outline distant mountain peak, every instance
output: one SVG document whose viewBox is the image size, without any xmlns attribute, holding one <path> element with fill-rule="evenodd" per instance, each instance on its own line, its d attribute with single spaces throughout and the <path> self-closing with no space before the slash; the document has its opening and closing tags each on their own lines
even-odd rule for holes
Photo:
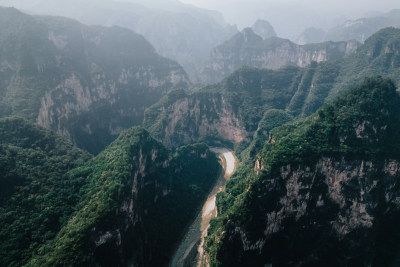
<svg viewBox="0 0 400 267">
<path fill-rule="evenodd" d="M 264 39 L 267 39 L 272 37 L 276 37 L 277 35 L 274 29 L 270 23 L 266 20 L 258 19 L 251 28 L 256 34 L 260 36 Z"/>
<path fill-rule="evenodd" d="M 235 37 L 247 43 L 260 42 L 262 42 L 262 37 L 255 33 L 252 28 L 248 27 L 244 29 L 234 37 L 232 38 L 236 38 Z"/>
</svg>

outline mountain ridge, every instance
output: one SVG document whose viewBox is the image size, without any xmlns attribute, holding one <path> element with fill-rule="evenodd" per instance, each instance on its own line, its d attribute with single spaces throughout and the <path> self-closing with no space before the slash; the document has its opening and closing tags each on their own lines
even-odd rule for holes
<svg viewBox="0 0 400 267">
<path fill-rule="evenodd" d="M 0 116 L 18 116 L 26 118 L 70 138 L 77 144 L 93 153 L 97 153 L 123 130 L 142 123 L 144 109 L 157 101 L 172 88 L 188 88 L 190 83 L 186 73 L 178 63 L 164 58 L 155 53 L 154 49 L 143 37 L 128 30 L 118 27 L 107 28 L 99 26 L 85 26 L 73 20 L 59 17 L 41 17 L 26 15 L 14 9 L 0 8 L 3 30 L 0 34 L 0 46 L 4 52 L 0 57 L 0 75 L 2 79 L 0 91 Z"/>
<path fill-rule="evenodd" d="M 353 20 L 348 20 L 341 24 L 337 26 L 326 30 L 311 28 L 306 29 L 297 39 L 298 44 L 302 44 L 319 42 L 328 41 L 344 41 L 354 39 L 362 43 L 366 40 L 376 32 L 384 28 L 391 27 L 400 27 L 400 14 L 399 9 L 394 9 L 386 13 L 377 16 L 369 17 L 365 17 Z"/>
<path fill-rule="evenodd" d="M 240 32 L 227 41 L 215 48 L 200 71 L 200 80 L 206 83 L 213 83 L 218 82 L 242 66 L 249 66 L 261 68 L 276 69 L 280 68 L 286 65 L 293 65 L 301 67 L 305 67 L 313 62 L 320 62 L 340 59 L 355 52 L 359 45 L 357 41 L 339 42 L 327 42 L 318 44 L 298 45 L 289 40 L 276 37 L 271 37 L 264 39 L 258 35 L 249 27 Z"/>
<path fill-rule="evenodd" d="M 274 264 L 283 265 L 346 265 L 393 264 L 397 259 L 399 247 L 388 245 L 395 243 L 399 236 L 394 227 L 400 218 L 399 205 L 396 199 L 399 174 L 399 139 L 400 125 L 398 121 L 400 97 L 392 81 L 380 77 L 372 79 L 367 79 L 359 86 L 345 93 L 332 103 L 326 105 L 306 119 L 287 124 L 272 131 L 268 140 L 254 160 L 249 162 L 227 186 L 227 191 L 217 196 L 219 217 L 212 223 L 206 243 L 206 249 L 210 266 L 233 266 Z"/>
<path fill-rule="evenodd" d="M 287 66 L 277 70 L 260 69 L 248 67 L 244 67 L 236 71 L 219 83 L 202 88 L 190 94 L 172 94 L 146 110 L 143 124 L 152 133 L 154 137 L 166 144 L 174 146 L 210 138 L 215 141 L 226 142 L 231 144 L 250 141 L 265 113 L 272 109 L 278 109 L 296 118 L 309 116 L 325 103 L 332 101 L 344 91 L 361 82 L 367 77 L 379 74 L 399 82 L 399 73 L 400 69 L 397 65 L 399 54 L 400 29 L 388 28 L 380 31 L 371 37 L 351 55 L 340 60 L 317 63 L 313 62 L 306 67 Z M 236 135 L 223 133 L 219 130 L 223 125 Z M 220 114 L 230 114 L 228 117 Z"/>
<path fill-rule="evenodd" d="M 98 1 L 91 1 L 43 0 L 32 6 L 31 0 L 12 1 L 2 0 L 0 4 L 17 7 L 39 15 L 55 15 L 73 18 L 78 20 L 84 24 L 110 26 L 116 25 L 127 28 L 145 37 L 156 49 L 160 55 L 178 61 L 194 81 L 197 69 L 203 62 L 203 60 L 216 45 L 227 39 L 238 31 L 236 26 L 230 25 L 223 21 L 222 15 L 186 4 L 179 3 L 165 4 L 157 9 L 149 4 L 108 0 Z"/>
<path fill-rule="evenodd" d="M 0 181 L 2 185 L 0 203 L 0 235 L 4 241 L 1 246 L 2 250 L 0 260 L 0 265 L 15 266 L 27 265 L 36 266 L 73 265 L 121 265 L 132 264 L 144 266 L 149 265 L 166 265 L 172 256 L 173 250 L 180 238 L 182 229 L 187 226 L 214 183 L 223 170 L 216 156 L 206 144 L 196 144 L 180 147 L 172 151 L 150 137 L 147 131 L 139 127 L 134 127 L 124 132 L 102 152 L 95 157 L 73 146 L 71 142 L 39 126 L 20 118 L 1 118 L 0 123 L 0 170 Z"/>
</svg>

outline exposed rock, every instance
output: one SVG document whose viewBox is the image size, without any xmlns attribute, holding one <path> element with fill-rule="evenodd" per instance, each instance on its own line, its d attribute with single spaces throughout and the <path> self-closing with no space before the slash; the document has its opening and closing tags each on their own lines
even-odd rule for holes
<svg viewBox="0 0 400 267">
<path fill-rule="evenodd" d="M 399 134 L 400 130 L 400 98 L 393 81 L 378 77 L 366 80 L 358 87 L 354 88 L 306 119 L 287 124 L 272 131 L 271 135 L 275 137 L 275 143 L 266 140 L 262 149 L 243 175 L 237 177 L 219 198 L 219 216 L 206 241 L 206 250 L 212 265 L 216 263 L 229 266 L 262 266 L 269 264 L 280 266 L 368 266 L 397 265 L 399 248 L 396 244 L 400 241 L 398 226 L 400 219 L 400 154 L 398 149 L 400 142 Z"/>
<path fill-rule="evenodd" d="M 276 69 L 280 68 L 285 65 L 295 65 L 301 67 L 307 66 L 312 62 L 322 62 L 330 60 L 337 60 L 355 52 L 359 45 L 357 41 L 339 42 L 329 42 L 311 45 L 297 45 L 288 40 L 283 39 L 276 37 L 272 37 L 264 40 L 258 35 L 254 33 L 252 29 L 247 28 L 242 31 L 221 45 L 215 48 L 200 71 L 200 76 L 203 82 L 208 83 L 212 83 L 217 82 L 232 73 L 237 69 L 243 66 L 249 66 L 261 68 Z"/>
<path fill-rule="evenodd" d="M 188 88 L 190 83 L 187 74 L 176 62 L 163 58 L 155 53 L 154 49 L 143 37 L 128 30 L 120 28 L 89 27 L 67 18 L 30 16 L 11 8 L 0 8 L 0 21 L 4 28 L 3 35 L 10 31 L 16 36 L 15 42 L 6 37 L 1 38 L 0 45 L 6 56 L 0 58 L 0 75 L 5 78 L 0 82 L 0 112 L 8 115 L 26 118 L 72 139 L 76 144 L 92 153 L 96 154 L 114 139 L 122 131 L 142 122 L 145 108 L 153 104 L 173 88 Z"/>
<path fill-rule="evenodd" d="M 226 141 L 232 143 L 237 143 L 248 140 L 250 134 L 246 130 L 238 118 L 229 102 L 222 96 L 218 94 L 195 94 L 186 96 L 176 101 L 172 105 L 164 106 L 165 105 L 152 107 L 152 112 L 158 112 L 160 115 L 155 123 L 147 114 L 144 124 L 152 131 L 152 133 L 161 139 L 164 144 L 171 146 L 175 146 L 204 141 Z"/>
</svg>

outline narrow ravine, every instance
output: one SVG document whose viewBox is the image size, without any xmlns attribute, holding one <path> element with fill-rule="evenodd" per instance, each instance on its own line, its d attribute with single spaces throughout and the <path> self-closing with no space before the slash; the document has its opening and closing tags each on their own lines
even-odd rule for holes
<svg viewBox="0 0 400 267">
<path fill-rule="evenodd" d="M 216 199 L 217 194 L 225 189 L 225 185 L 227 181 L 234 172 L 236 167 L 236 159 L 232 151 L 225 148 L 212 148 L 211 150 L 220 155 L 219 156 L 224 170 L 224 174 L 220 176 L 214 187 L 203 206 L 202 210 L 199 212 L 194 221 L 190 226 L 174 254 L 170 265 L 171 267 L 192 266 L 196 265 L 196 263 L 203 256 L 203 242 L 207 232 L 211 219 L 217 216 Z"/>
</svg>

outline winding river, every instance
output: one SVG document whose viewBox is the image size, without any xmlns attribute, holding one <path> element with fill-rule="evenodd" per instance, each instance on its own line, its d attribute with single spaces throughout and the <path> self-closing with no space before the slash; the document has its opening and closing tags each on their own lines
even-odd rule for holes
<svg viewBox="0 0 400 267">
<path fill-rule="evenodd" d="M 236 160 L 233 152 L 225 148 L 212 148 L 210 149 L 219 155 L 224 170 L 224 174 L 220 176 L 213 189 L 209 195 L 201 211 L 199 212 L 194 221 L 190 226 L 174 254 L 170 265 L 171 267 L 194 266 L 201 258 L 203 254 L 203 244 L 211 219 L 217 216 L 216 199 L 217 194 L 225 189 L 225 185 L 227 181 L 234 172 L 236 165 Z"/>
</svg>

